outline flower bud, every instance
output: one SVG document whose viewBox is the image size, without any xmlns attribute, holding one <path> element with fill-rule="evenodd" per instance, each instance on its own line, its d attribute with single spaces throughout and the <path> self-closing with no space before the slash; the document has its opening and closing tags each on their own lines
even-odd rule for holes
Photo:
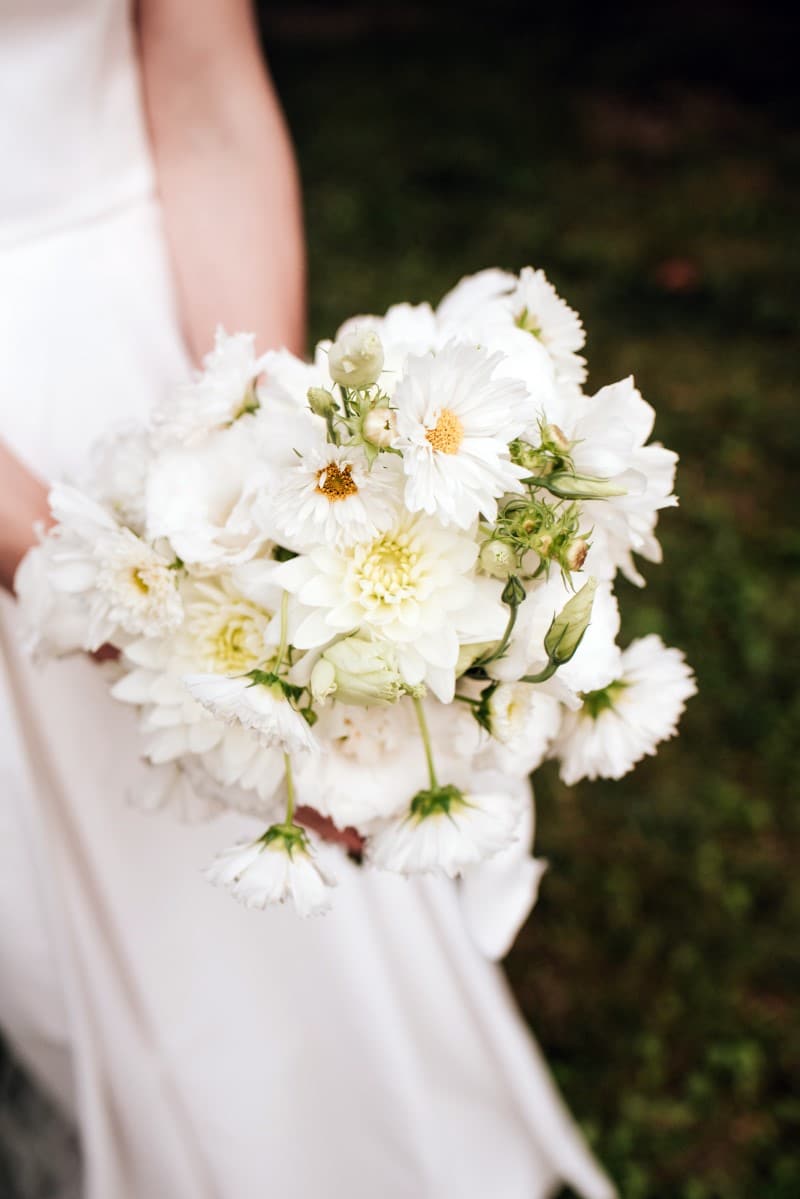
<svg viewBox="0 0 800 1199">
<path fill-rule="evenodd" d="M 556 666 L 561 666 L 572 658 L 578 648 L 590 622 L 594 596 L 598 581 L 592 577 L 584 585 L 565 605 L 561 612 L 553 619 L 544 640 L 544 647 L 550 662 Z"/>
<path fill-rule="evenodd" d="M 371 408 L 365 416 L 362 425 L 362 434 L 365 440 L 373 445 L 383 449 L 390 447 L 394 440 L 396 433 L 396 420 L 394 412 L 387 406 Z"/>
<path fill-rule="evenodd" d="M 327 418 L 337 411 L 338 407 L 336 399 L 332 393 L 326 389 L 319 387 L 309 387 L 307 394 L 307 398 L 310 409 L 316 415 L 323 418 Z"/>
<path fill-rule="evenodd" d="M 577 571 L 581 569 L 587 556 L 589 547 L 587 542 L 581 537 L 574 539 L 567 547 L 565 551 L 563 561 L 567 569 L 571 571 Z"/>
<path fill-rule="evenodd" d="M 559 426 L 554 424 L 548 424 L 542 430 L 543 439 L 556 450 L 563 455 L 568 454 L 572 447 L 572 444 Z"/>
<path fill-rule="evenodd" d="M 398 701 L 407 690 L 398 666 L 396 651 L 388 643 L 374 642 L 352 635 L 336 643 L 324 652 L 312 670 L 310 684 L 313 698 L 320 703 L 330 696 L 345 704 L 361 706 L 389 706 Z"/>
<path fill-rule="evenodd" d="M 329 371 L 333 381 L 344 387 L 358 390 L 372 386 L 377 380 L 383 368 L 384 354 L 381 340 L 373 329 L 357 327 L 338 338 L 331 346 L 329 352 Z"/>
<path fill-rule="evenodd" d="M 512 546 L 501 540 L 493 538 L 484 542 L 480 552 L 479 562 L 482 569 L 488 574 L 496 578 L 505 579 L 517 569 L 517 563 L 516 554 Z"/>
<path fill-rule="evenodd" d="M 638 472 L 631 470 L 611 479 L 582 475 L 567 471 L 558 471 L 548 476 L 546 485 L 549 491 L 561 498 L 590 500 L 595 499 L 607 499 L 641 491 L 643 476 Z"/>
</svg>

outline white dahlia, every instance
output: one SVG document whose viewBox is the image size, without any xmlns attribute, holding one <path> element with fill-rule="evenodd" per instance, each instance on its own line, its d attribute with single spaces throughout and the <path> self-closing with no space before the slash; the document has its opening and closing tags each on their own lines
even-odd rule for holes
<svg viewBox="0 0 800 1199">
<path fill-rule="evenodd" d="M 248 908 L 264 908 L 268 905 L 291 901 L 299 915 L 304 917 L 325 912 L 330 908 L 329 890 L 337 883 L 318 863 L 311 851 L 309 841 L 303 830 L 296 826 L 274 825 L 256 842 L 238 844 L 221 852 L 205 873 L 210 882 L 230 888 L 232 895 Z"/>
<path fill-rule="evenodd" d="M 396 447 L 401 449 L 406 476 L 405 500 L 409 510 L 436 514 L 443 523 L 467 528 L 481 515 L 492 521 L 497 513 L 497 499 L 505 493 L 520 490 L 519 479 L 527 473 L 509 460 L 508 442 L 523 430 L 531 415 L 526 387 L 517 380 L 494 377 L 502 356 L 488 354 L 478 347 L 451 342 L 437 354 L 409 358 L 394 395 L 397 425 Z"/>
<path fill-rule="evenodd" d="M 398 470 L 395 462 L 382 454 L 370 468 L 363 451 L 357 447 L 340 446 L 319 442 L 288 467 L 269 500 L 272 520 L 281 541 L 297 549 L 310 548 L 321 543 L 346 545 L 372 539 L 394 521 L 399 490 Z"/>
<path fill-rule="evenodd" d="M 583 705 L 578 711 L 565 713 L 562 726 L 552 748 L 552 755 L 561 761 L 561 778 L 569 785 L 583 778 L 620 778 L 645 756 L 655 754 L 658 743 L 675 735 L 678 721 L 688 699 L 697 691 L 694 677 L 680 650 L 665 647 L 658 636 L 651 635 L 633 642 L 623 653 L 621 675 L 605 688 L 583 694 Z"/>
<path fill-rule="evenodd" d="M 490 857 L 509 846 L 516 840 L 521 820 L 521 808 L 517 797 L 504 793 L 472 794 L 448 785 L 417 793 L 405 813 L 394 819 L 368 840 L 367 851 L 369 859 L 379 868 L 402 874 L 434 873 L 454 878 L 465 868 Z"/>
<path fill-rule="evenodd" d="M 278 683 L 264 684 L 246 676 L 227 678 L 212 674 L 185 675 L 184 681 L 193 698 L 215 716 L 226 723 L 239 724 L 254 733 L 264 748 L 277 747 L 288 753 L 316 753 L 320 749 L 304 717 L 293 708 L 283 694 Z"/>
<path fill-rule="evenodd" d="M 477 582 L 471 575 L 478 549 L 472 538 L 443 529 L 437 522 L 425 516 L 401 514 L 392 528 L 370 541 L 342 548 L 320 546 L 279 566 L 274 579 L 296 596 L 301 606 L 298 625 L 292 629 L 291 641 L 299 650 L 321 646 L 340 634 L 358 629 L 396 645 L 400 670 L 410 687 L 426 682 L 444 703 L 452 699 L 460 642 L 501 638 L 507 614 L 499 599 L 500 585 L 484 579 Z"/>
</svg>

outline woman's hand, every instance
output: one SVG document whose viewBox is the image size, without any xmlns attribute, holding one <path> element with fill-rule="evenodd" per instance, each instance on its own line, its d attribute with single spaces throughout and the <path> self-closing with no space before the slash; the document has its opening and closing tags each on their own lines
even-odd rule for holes
<svg viewBox="0 0 800 1199">
<path fill-rule="evenodd" d="M 364 847 L 364 840 L 355 828 L 350 827 L 340 830 L 333 822 L 330 817 L 323 816 L 312 808 L 304 805 L 297 808 L 295 815 L 297 822 L 318 834 L 322 839 L 345 848 L 351 855 L 360 856 Z"/>
<path fill-rule="evenodd" d="M 35 525 L 40 522 L 46 526 L 52 523 L 47 497 L 48 489 L 45 484 L 28 470 L 23 463 L 0 441 L 0 586 L 12 593 L 14 575 L 23 556 L 36 542 Z"/>
</svg>

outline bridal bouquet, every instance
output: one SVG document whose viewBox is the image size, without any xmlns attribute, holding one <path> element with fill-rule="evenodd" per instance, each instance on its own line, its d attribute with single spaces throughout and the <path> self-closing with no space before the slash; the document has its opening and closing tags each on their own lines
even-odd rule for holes
<svg viewBox="0 0 800 1199">
<path fill-rule="evenodd" d="M 619 613 L 612 586 L 617 570 L 641 585 L 633 554 L 658 562 L 657 512 L 673 504 L 674 453 L 649 440 L 655 415 L 629 378 L 585 396 L 582 323 L 538 270 L 526 269 L 517 277 L 492 269 L 462 281 L 438 306 L 398 304 L 381 317 L 354 317 L 306 363 L 281 350 L 256 357 L 253 336 L 220 334 L 200 374 L 155 411 L 148 426 L 124 432 L 96 450 L 90 477 L 80 488 L 57 484 L 50 495 L 55 524 L 19 570 L 18 589 L 27 608 L 33 652 L 51 655 L 112 645 L 120 652 L 111 693 L 138 710 L 144 757 L 153 765 L 150 805 L 172 801 L 243 810 L 264 820 L 263 835 L 223 851 L 207 873 L 250 907 L 291 899 L 303 915 L 327 908 L 332 880 L 295 812 L 301 804 L 362 835 L 366 860 L 382 870 L 456 876 L 503 852 L 519 838 L 527 799 L 518 783 L 547 758 L 558 758 L 564 780 L 621 776 L 671 734 L 695 683 L 682 655 L 652 635 L 618 648 Z"/>
</svg>

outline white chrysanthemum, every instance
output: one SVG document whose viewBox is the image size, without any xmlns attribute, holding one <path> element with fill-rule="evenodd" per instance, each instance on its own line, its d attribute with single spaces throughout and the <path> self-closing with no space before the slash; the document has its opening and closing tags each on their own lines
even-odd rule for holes
<svg viewBox="0 0 800 1199">
<path fill-rule="evenodd" d="M 448 786 L 417 794 L 405 814 L 393 820 L 368 840 L 368 858 L 379 868 L 406 875 L 429 873 L 455 877 L 465 868 L 492 856 L 512 844 L 516 839 L 521 819 L 521 810 L 517 798 L 505 793 L 464 794 L 455 787 Z"/>
<path fill-rule="evenodd" d="M 621 675 L 604 689 L 585 694 L 582 708 L 576 712 L 567 712 L 551 753 L 561 761 L 561 776 L 568 785 L 584 778 L 620 778 L 645 756 L 655 754 L 658 743 L 676 734 L 678 721 L 687 701 L 697 691 L 693 673 L 679 650 L 665 647 L 658 636 L 651 635 L 633 642 L 623 653 Z"/>
<path fill-rule="evenodd" d="M 536 338 L 543 344 L 554 361 L 558 378 L 579 385 L 586 379 L 586 362 L 578 353 L 585 343 L 585 335 L 580 317 L 559 295 L 542 270 L 526 267 L 521 271 L 518 282 L 507 301 L 516 326 Z"/>
<path fill-rule="evenodd" d="M 222 567 L 248 561 L 263 549 L 270 535 L 256 520 L 254 506 L 262 490 L 273 486 L 276 472 L 266 457 L 266 430 L 254 419 L 249 426 L 239 421 L 229 428 L 210 433 L 201 444 L 192 446 L 175 445 L 161 453 L 153 463 L 148 485 L 147 508 L 147 531 L 151 539 L 166 537 L 184 562 L 214 573 Z"/>
<path fill-rule="evenodd" d="M 118 526 L 111 515 L 101 506 L 71 487 L 57 485 L 50 494 L 51 510 L 59 523 L 50 554 L 50 575 L 55 589 L 72 595 L 85 594 L 88 612 L 86 649 L 94 651 L 120 631 L 133 635 L 160 636 L 177 627 L 182 620 L 182 605 L 170 561 L 125 527 Z"/>
<path fill-rule="evenodd" d="M 227 678 L 212 674 L 186 675 L 184 681 L 192 696 L 215 716 L 226 723 L 239 724 L 252 731 L 265 748 L 278 747 L 289 753 L 318 752 L 319 748 L 306 720 L 296 711 L 282 694 L 278 684 L 264 685 L 246 677 Z"/>
<path fill-rule="evenodd" d="M 321 543 L 349 545 L 357 541 L 370 540 L 393 523 L 399 491 L 398 469 L 394 461 L 381 455 L 370 468 L 363 451 L 358 448 L 318 443 L 287 469 L 269 500 L 275 527 L 282 541 L 296 548 L 310 548 Z"/>
<path fill-rule="evenodd" d="M 330 890 L 337 881 L 320 866 L 311 852 L 307 838 L 301 829 L 275 826 L 256 842 L 238 844 L 222 852 L 205 873 L 210 882 L 230 888 L 232 895 L 247 907 L 263 909 L 268 905 L 291 901 L 299 915 L 304 917 L 330 910 Z"/>
<path fill-rule="evenodd" d="M 499 601 L 500 585 L 471 577 L 478 549 L 472 538 L 446 530 L 429 517 L 402 514 L 394 526 L 370 542 L 339 548 L 322 546 L 280 565 L 274 576 L 310 613 L 300 613 L 299 624 L 292 630 L 291 641 L 299 650 L 323 645 L 338 634 L 357 629 L 396 645 L 400 670 L 410 687 L 426 682 L 444 703 L 452 699 L 460 641 L 499 639 L 506 622 L 506 611 Z"/>
<path fill-rule="evenodd" d="M 202 370 L 193 381 L 180 385 L 166 404 L 157 409 L 153 418 L 156 439 L 162 444 L 169 442 L 191 444 L 200 440 L 210 432 L 224 427 L 257 407 L 258 403 L 255 393 L 255 381 L 261 368 L 255 354 L 255 334 L 249 333 L 226 334 L 221 327 L 216 330 L 214 349 L 205 356 Z"/>
<path fill-rule="evenodd" d="M 490 356 L 481 348 L 452 342 L 436 355 L 408 359 L 405 372 L 394 394 L 397 426 L 396 447 L 402 451 L 406 480 L 405 499 L 408 509 L 437 515 L 443 522 L 467 528 L 481 515 L 492 521 L 497 513 L 497 500 L 502 494 L 521 490 L 519 480 L 526 472 L 509 461 L 508 442 L 521 432 L 530 417 L 527 389 L 519 381 L 493 377 L 502 356 Z"/>
</svg>

